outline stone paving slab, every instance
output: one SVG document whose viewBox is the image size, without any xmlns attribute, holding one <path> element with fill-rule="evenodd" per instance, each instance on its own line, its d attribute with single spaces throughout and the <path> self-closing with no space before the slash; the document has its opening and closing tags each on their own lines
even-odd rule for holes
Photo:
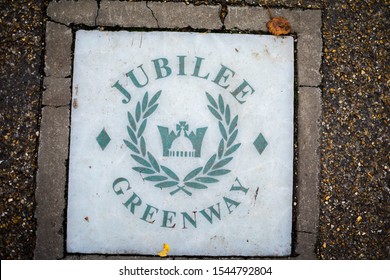
<svg viewBox="0 0 390 280">
<path fill-rule="evenodd" d="M 171 244 L 171 255 L 206 255 L 285 256 L 291 253 L 293 162 L 294 38 L 247 34 L 232 34 L 188 32 L 114 32 L 81 30 L 76 32 L 73 73 L 73 99 L 80 105 L 72 111 L 69 165 L 67 226 L 67 252 L 90 253 L 126 253 L 152 255 L 165 243 Z M 137 99 L 146 107 L 146 98 L 158 97 L 157 108 L 151 117 L 127 130 L 129 114 L 133 115 L 137 124 Z M 174 181 L 163 182 L 165 173 L 156 167 L 153 177 L 139 173 L 145 170 L 139 161 L 133 161 L 131 157 L 154 158 L 154 166 L 162 164 L 176 174 Z M 123 73 L 141 63 L 148 79 L 140 90 L 139 79 L 131 83 Z M 181 183 L 191 176 L 190 171 L 216 159 L 211 172 L 205 167 L 203 174 L 187 183 Z M 132 215 L 123 205 L 135 192 L 142 203 Z M 218 221 L 204 219 L 204 209 L 219 208 Z M 122 92 L 112 86 L 119 76 L 116 86 L 123 85 L 131 96 L 131 102 L 124 104 Z M 164 60 L 169 69 L 165 74 L 149 62 Z M 211 175 L 219 170 L 217 163 L 229 160 L 223 167 L 229 174 Z M 227 70 L 220 64 L 231 66 L 231 78 L 218 82 L 221 72 L 228 78 Z M 106 188 L 118 180 L 126 180 L 131 188 L 128 192 L 122 183 L 115 183 L 114 191 Z M 209 109 L 213 97 L 219 104 L 216 117 Z M 204 63 L 198 76 L 196 67 L 199 56 L 204 57 Z M 146 203 L 156 209 L 149 219 L 139 213 L 149 213 Z M 232 94 L 244 84 L 246 93 Z M 232 185 L 245 186 L 243 191 L 231 190 Z M 186 62 L 180 63 L 176 56 L 186 54 Z M 237 211 L 228 205 L 232 199 L 236 201 Z M 235 131 L 230 123 L 233 118 L 238 123 Z M 218 134 L 226 123 L 226 136 Z M 194 217 L 193 224 L 189 224 L 185 217 Z M 241 230 L 225 230 L 228 225 Z M 161 76 L 154 81 L 154 73 Z M 141 71 L 134 71 L 139 78 Z M 123 194 L 116 190 L 123 187 Z M 87 215 L 90 223 L 84 222 Z M 142 140 L 145 144 L 142 152 Z"/>
<path fill-rule="evenodd" d="M 156 3 L 112 1 L 101 1 L 99 10 L 96 1 L 51 1 L 47 11 L 51 20 L 46 25 L 45 85 L 47 86 L 43 105 L 49 105 L 42 109 L 41 133 L 40 138 L 36 195 L 37 201 L 36 215 L 38 220 L 37 241 L 35 252 L 35 259 L 59 259 L 73 257 L 64 251 L 64 237 L 66 178 L 66 163 L 68 155 L 69 114 L 70 106 L 56 107 L 65 104 L 69 79 L 49 80 L 47 77 L 70 78 L 72 66 L 72 41 L 75 25 L 82 24 L 93 26 L 107 26 L 147 28 L 172 28 L 189 26 L 193 28 L 220 30 L 224 23 L 226 30 L 265 31 L 265 24 L 268 19 L 266 10 L 259 7 L 228 7 L 228 14 L 223 23 L 219 19 L 219 6 L 204 6 L 184 5 L 180 3 Z M 315 199 L 317 197 L 319 160 L 317 153 L 318 145 L 318 128 L 316 124 L 321 114 L 320 91 L 321 76 L 320 72 L 322 44 L 321 37 L 321 10 L 287 10 L 272 10 L 273 16 L 282 15 L 290 20 L 297 42 L 297 77 L 299 92 L 298 120 L 301 131 L 299 135 L 299 153 L 298 176 L 296 236 L 296 244 L 294 256 L 301 258 L 315 258 L 316 231 L 318 219 L 318 205 Z M 182 16 L 170 15 L 171 10 Z M 124 17 L 131 14 L 130 21 Z M 112 7 L 122 5 L 122 9 Z M 122 20 L 117 19 L 122 13 Z M 57 98 L 50 98 L 51 94 Z M 79 16 L 86 14 L 85 18 Z M 123 10 L 128 11 L 127 15 Z"/>
</svg>

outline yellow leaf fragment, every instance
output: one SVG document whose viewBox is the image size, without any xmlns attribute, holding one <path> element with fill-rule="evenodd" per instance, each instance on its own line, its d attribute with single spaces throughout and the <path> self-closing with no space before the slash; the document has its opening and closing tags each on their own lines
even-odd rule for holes
<svg viewBox="0 0 390 280">
<path fill-rule="evenodd" d="M 163 250 L 158 253 L 159 256 L 162 257 L 167 257 L 168 253 L 170 250 L 170 246 L 168 244 L 164 243 L 163 246 Z"/>
<path fill-rule="evenodd" d="M 283 17 L 275 17 L 268 21 L 267 23 L 267 27 L 270 33 L 277 36 L 282 35 L 286 35 L 290 33 L 291 31 L 291 26 L 287 19 Z"/>
<path fill-rule="evenodd" d="M 363 218 L 361 217 L 363 216 L 358 216 L 357 218 L 357 222 L 360 223 Z"/>
</svg>

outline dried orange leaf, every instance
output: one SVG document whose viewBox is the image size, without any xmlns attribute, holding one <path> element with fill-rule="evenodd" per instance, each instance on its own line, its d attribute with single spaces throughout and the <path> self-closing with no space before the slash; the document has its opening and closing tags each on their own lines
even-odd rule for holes
<svg viewBox="0 0 390 280">
<path fill-rule="evenodd" d="M 167 257 L 168 253 L 170 250 L 170 246 L 168 244 L 164 243 L 163 246 L 163 250 L 158 253 L 159 256 L 162 257 Z"/>
<path fill-rule="evenodd" d="M 290 24 L 286 18 L 280 17 L 275 17 L 268 21 L 267 23 L 267 27 L 270 33 L 277 36 L 282 35 L 286 35 L 290 33 L 291 32 L 291 28 Z"/>
</svg>

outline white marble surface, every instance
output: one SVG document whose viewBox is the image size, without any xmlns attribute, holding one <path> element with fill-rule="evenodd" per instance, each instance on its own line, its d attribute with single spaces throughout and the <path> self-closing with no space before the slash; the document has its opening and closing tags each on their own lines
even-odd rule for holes
<svg viewBox="0 0 390 280">
<path fill-rule="evenodd" d="M 165 243 L 170 245 L 170 255 L 201 255 L 280 256 L 289 255 L 291 250 L 293 162 L 293 38 L 255 35 L 158 32 L 119 32 L 77 31 L 74 58 L 67 224 L 67 251 L 86 253 L 116 253 L 156 255 Z M 176 133 L 176 125 L 183 120 L 188 126 L 188 133 L 199 128 L 207 127 L 201 145 L 201 157 L 163 157 L 163 144 L 158 125 Z M 191 150 L 193 143 L 182 135 L 172 142 L 172 150 Z M 135 129 L 136 142 L 130 137 L 127 127 L 131 127 L 128 117 L 129 112 L 136 119 L 138 102 L 141 114 Z M 137 155 L 148 163 L 153 174 L 140 173 L 133 169 L 142 166 L 132 155 Z M 96 138 L 104 128 L 111 140 L 102 150 Z M 261 133 L 268 144 L 260 154 L 253 143 Z M 216 101 L 221 123 L 208 107 L 213 106 L 205 95 L 207 91 Z M 229 127 L 237 115 L 237 138 L 233 138 L 234 130 L 229 134 Z M 156 184 L 176 180 L 177 185 L 159 189 Z M 197 176 L 184 182 L 185 178 L 193 169 L 202 169 Z M 166 166 L 176 174 L 176 179 L 170 178 L 160 166 Z M 236 151 L 226 156 L 228 140 L 231 147 L 240 144 Z M 218 168 L 217 162 L 233 157 L 225 166 Z M 214 171 L 223 169 L 230 170 L 227 174 L 216 176 Z M 126 73 L 133 73 L 139 83 L 137 87 Z M 144 114 L 155 104 L 159 105 L 149 117 Z M 216 153 L 216 160 L 209 171 L 207 163 Z M 131 150 L 124 140 L 135 145 L 140 154 Z M 154 104 L 149 103 L 159 90 L 161 94 Z M 117 82 L 131 98 L 130 102 L 119 88 Z M 218 153 L 221 140 L 224 144 L 220 159 Z M 238 89 L 244 82 L 246 94 Z M 223 109 L 218 105 L 219 95 L 223 101 Z M 147 176 L 155 176 L 156 181 L 148 181 Z M 147 91 L 149 102 L 142 103 Z M 219 123 L 227 130 L 225 138 Z M 230 119 L 226 113 L 226 105 L 229 105 Z M 214 207 L 212 220 L 210 207 Z M 143 119 L 146 126 L 141 130 Z"/>
</svg>

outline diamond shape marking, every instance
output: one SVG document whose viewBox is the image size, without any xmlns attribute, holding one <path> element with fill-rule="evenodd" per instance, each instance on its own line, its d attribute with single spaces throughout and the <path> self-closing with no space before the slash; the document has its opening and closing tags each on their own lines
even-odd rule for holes
<svg viewBox="0 0 390 280">
<path fill-rule="evenodd" d="M 253 143 L 253 144 L 257 150 L 260 155 L 261 155 L 264 150 L 268 144 L 267 142 L 261 132 L 256 139 Z"/>
<path fill-rule="evenodd" d="M 96 138 L 97 141 L 102 150 L 104 150 L 107 146 L 111 140 L 111 139 L 107 133 L 104 127 L 102 130 Z"/>
</svg>

